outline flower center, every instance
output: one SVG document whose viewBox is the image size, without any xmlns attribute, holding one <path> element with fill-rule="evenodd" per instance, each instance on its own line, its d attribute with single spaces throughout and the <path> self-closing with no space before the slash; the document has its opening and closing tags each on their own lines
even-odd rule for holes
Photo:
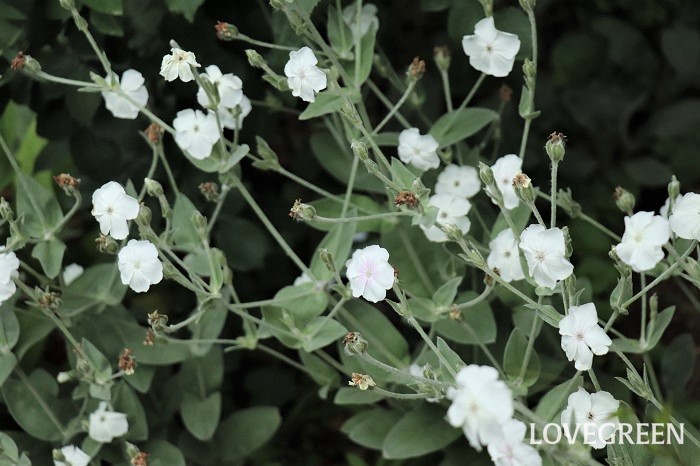
<svg viewBox="0 0 700 466">
<path fill-rule="evenodd" d="M 112 214 L 114 213 L 114 208 L 112 206 L 108 206 L 107 209 L 107 214 L 111 215 Z"/>
<path fill-rule="evenodd" d="M 448 218 L 448 214 L 446 212 L 442 212 L 440 215 L 440 216 L 442 219 L 446 219 Z"/>
<path fill-rule="evenodd" d="M 490 53 L 493 51 L 493 45 L 490 44 L 486 46 L 486 51 Z"/>
<path fill-rule="evenodd" d="M 504 255 L 506 258 L 510 258 L 511 257 L 511 253 L 510 251 L 506 251 L 504 254 Z"/>
<path fill-rule="evenodd" d="M 544 261 L 546 256 L 545 252 L 541 251 L 537 251 L 535 255 L 536 260 L 540 262 Z"/>
<path fill-rule="evenodd" d="M 582 341 L 583 341 L 584 337 L 583 333 L 581 332 L 577 332 L 575 336 L 577 340 Z"/>
<path fill-rule="evenodd" d="M 640 233 L 636 233 L 634 236 L 634 241 L 638 243 L 641 243 L 643 240 L 643 235 Z"/>
<path fill-rule="evenodd" d="M 594 413 L 590 412 L 587 415 L 588 420 L 594 420 L 595 416 L 594 417 Z"/>
<path fill-rule="evenodd" d="M 200 128 L 199 125 L 194 125 L 193 130 L 195 132 L 199 132 Z"/>
<path fill-rule="evenodd" d="M 459 187 L 460 186 L 460 182 L 459 181 L 455 181 L 454 184 L 455 187 Z"/>
<path fill-rule="evenodd" d="M 139 261 L 135 261 L 133 265 L 135 269 L 140 269 L 141 265 L 141 262 Z"/>
</svg>

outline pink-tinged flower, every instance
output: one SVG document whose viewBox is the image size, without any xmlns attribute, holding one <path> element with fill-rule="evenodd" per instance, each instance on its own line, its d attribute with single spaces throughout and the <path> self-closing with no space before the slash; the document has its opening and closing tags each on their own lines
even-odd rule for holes
<svg viewBox="0 0 700 466">
<path fill-rule="evenodd" d="M 524 253 L 529 269 L 529 275 L 534 278 L 536 284 L 553 290 L 556 286 L 557 282 L 565 279 L 573 273 L 573 265 L 565 258 L 566 248 L 564 236 L 562 230 L 558 228 L 546 229 L 543 225 L 534 224 L 527 227 L 522 233 L 519 247 Z"/>
<path fill-rule="evenodd" d="M 392 288 L 395 279 L 394 268 L 388 263 L 389 255 L 387 250 L 377 245 L 373 245 L 355 251 L 352 256 L 346 263 L 347 270 L 346 275 L 350 283 L 352 293 L 354 297 L 362 297 L 368 301 L 375 303 L 384 300 L 386 296 L 386 291 Z"/>
</svg>

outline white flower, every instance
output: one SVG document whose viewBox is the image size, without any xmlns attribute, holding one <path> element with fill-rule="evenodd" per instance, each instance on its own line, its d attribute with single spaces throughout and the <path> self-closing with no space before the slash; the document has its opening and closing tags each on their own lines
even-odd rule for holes
<svg viewBox="0 0 700 466">
<path fill-rule="evenodd" d="M 521 421 L 514 419 L 510 419 L 501 426 L 501 433 L 493 438 L 488 444 L 487 448 L 492 460 L 496 466 L 542 466 L 542 460 L 536 449 L 524 442 L 526 431 L 526 425 Z"/>
<path fill-rule="evenodd" d="M 252 105 L 250 100 L 244 95 L 243 95 L 240 103 L 231 109 L 220 106 L 218 108 L 219 117 L 223 128 L 234 129 L 241 129 L 244 118 L 252 111 Z"/>
<path fill-rule="evenodd" d="M 16 286 L 12 278 L 18 276 L 18 271 L 20 263 L 15 253 L 11 251 L 6 253 L 4 246 L 0 246 L 0 304 L 1 304 L 12 296 L 16 290 Z"/>
<path fill-rule="evenodd" d="M 297 277 L 293 283 L 294 286 L 302 285 L 308 283 L 312 283 L 313 281 L 309 275 L 305 272 L 304 272 L 299 276 Z"/>
<path fill-rule="evenodd" d="M 123 284 L 128 285 L 136 292 L 144 292 L 148 290 L 150 286 L 159 283 L 163 277 L 163 266 L 158 257 L 158 250 L 151 242 L 144 240 L 136 240 L 132 239 L 127 244 L 118 254 L 118 265 L 121 275 L 121 280 Z"/>
<path fill-rule="evenodd" d="M 669 219 L 670 199 L 671 198 L 667 198 L 663 205 L 659 210 L 660 215 L 665 219 L 667 220 Z"/>
<path fill-rule="evenodd" d="M 71 284 L 74 280 L 83 274 L 84 268 L 77 264 L 73 263 L 67 266 L 66 266 L 63 272 L 62 277 L 64 282 L 66 286 Z"/>
<path fill-rule="evenodd" d="M 663 245 L 667 243 L 670 237 L 669 222 L 661 216 L 648 212 L 643 211 L 624 218 L 625 228 L 621 243 L 614 248 L 622 261 L 628 265 L 636 272 L 642 272 L 652 269 L 664 258 Z"/>
<path fill-rule="evenodd" d="M 620 402 L 614 399 L 610 393 L 603 391 L 591 394 L 581 387 L 577 391 L 569 396 L 567 408 L 561 413 L 561 424 L 569 427 L 572 436 L 577 425 L 585 443 L 597 449 L 604 448 L 606 440 L 610 439 L 619 426 L 619 420 L 616 413 L 619 407 Z"/>
<path fill-rule="evenodd" d="M 112 73 L 112 78 L 116 84 L 131 100 L 135 101 L 138 105 L 133 103 L 115 90 L 103 91 L 101 93 L 105 101 L 106 108 L 112 113 L 114 117 L 124 119 L 135 119 L 139 113 L 139 107 L 144 107 L 148 100 L 148 92 L 144 85 L 145 80 L 140 72 L 130 69 L 123 73 L 121 80 L 116 74 Z M 109 82 L 111 77 L 104 78 Z"/>
<path fill-rule="evenodd" d="M 242 82 L 240 78 L 232 73 L 224 74 L 220 71 L 219 67 L 215 65 L 206 66 L 206 72 L 201 74 L 201 77 L 207 80 L 216 87 L 219 97 L 219 105 L 228 108 L 232 108 L 239 104 L 243 96 L 242 87 Z M 197 102 L 204 107 L 209 107 L 211 104 L 209 98 L 204 89 L 200 87 L 197 94 Z"/>
<path fill-rule="evenodd" d="M 670 227 L 677 236 L 684 239 L 691 239 L 700 240 L 700 194 L 692 193 L 687 193 L 677 198 L 673 206 L 671 215 L 669 219 Z"/>
<path fill-rule="evenodd" d="M 128 430 L 128 424 L 126 414 L 107 410 L 107 402 L 102 401 L 95 412 L 91 413 L 89 417 L 89 436 L 98 442 L 105 443 L 111 442 L 113 438 L 120 437 L 126 434 Z"/>
<path fill-rule="evenodd" d="M 509 210 L 513 209 L 519 205 L 519 200 L 515 192 L 513 185 L 513 178 L 521 171 L 522 161 L 516 154 L 508 154 L 498 159 L 491 168 L 492 170 L 495 182 L 503 197 L 504 207 Z M 491 194 L 491 187 L 486 190 Z"/>
<path fill-rule="evenodd" d="M 91 458 L 84 452 L 79 448 L 74 445 L 68 445 L 60 449 L 61 454 L 63 455 L 64 459 L 63 461 L 58 461 L 54 460 L 54 466 L 88 466 Z"/>
<path fill-rule="evenodd" d="M 128 195 L 120 184 L 113 181 L 109 181 L 93 193 L 92 200 L 93 205 L 92 214 L 100 224 L 100 230 L 102 234 L 109 235 L 118 240 L 124 239 L 128 236 L 129 230 L 127 221 L 135 219 L 139 212 L 139 204 L 136 199 Z"/>
<path fill-rule="evenodd" d="M 438 208 L 436 223 L 444 226 L 450 224 L 456 226 L 465 234 L 470 230 L 471 223 L 467 216 L 472 204 L 468 200 L 447 194 L 435 194 L 429 198 L 428 204 Z M 444 242 L 448 240 L 446 233 L 437 225 L 432 225 L 428 227 L 421 225 L 421 228 L 429 240 L 433 242 Z"/>
<path fill-rule="evenodd" d="M 482 445 L 488 444 L 490 440 L 499 434 L 500 426 L 513 417 L 513 405 L 511 391 L 503 381 L 498 380 L 498 371 L 492 367 L 471 364 L 461 369 L 458 373 L 456 379 L 457 388 L 449 387 L 446 394 L 448 399 L 453 401 L 447 412 L 447 420 L 454 427 L 462 427 L 465 435 L 472 447 L 480 451 Z"/>
<path fill-rule="evenodd" d="M 429 169 L 436 168 L 440 165 L 440 160 L 437 151 L 439 144 L 430 134 L 420 135 L 418 128 L 410 128 L 402 131 L 399 135 L 398 155 L 401 161 L 405 163 L 410 164 L 421 170 L 425 171 Z"/>
<path fill-rule="evenodd" d="M 379 21 L 377 17 L 377 7 L 372 4 L 363 4 L 361 10 L 358 23 L 356 14 L 357 10 L 354 4 L 343 8 L 342 14 L 344 22 L 348 25 L 353 33 L 353 38 L 360 38 L 367 34 L 373 25 L 377 30 L 379 26 Z"/>
<path fill-rule="evenodd" d="M 493 17 L 488 17 L 479 21 L 475 26 L 475 34 L 463 37 L 462 43 L 464 51 L 469 57 L 470 65 L 477 70 L 495 77 L 504 77 L 511 73 L 516 55 L 520 48 L 520 41 L 517 35 L 500 31 L 495 28 Z"/>
<path fill-rule="evenodd" d="M 480 191 L 481 183 L 477 170 L 473 167 L 469 166 L 459 166 L 450 164 L 439 174 L 435 188 L 435 194 L 449 194 L 463 198 L 471 198 Z"/>
<path fill-rule="evenodd" d="M 293 96 L 300 97 L 307 102 L 315 102 L 315 93 L 325 89 L 327 85 L 327 76 L 321 69 L 316 66 L 318 61 L 313 52 L 309 47 L 303 47 L 299 50 L 289 52 L 289 61 L 285 64 L 284 72 L 288 79 L 288 85 L 292 92 Z"/>
<path fill-rule="evenodd" d="M 184 82 L 188 82 L 193 80 L 194 76 L 190 67 L 199 67 L 200 65 L 196 60 L 195 55 L 191 52 L 185 51 L 178 48 L 171 48 L 171 55 L 165 55 L 162 60 L 161 66 L 160 75 L 164 77 L 166 81 L 173 81 L 179 77 Z"/>
<path fill-rule="evenodd" d="M 213 147 L 219 139 L 220 135 L 215 114 L 205 114 L 199 110 L 186 109 L 178 112 L 173 124 L 176 133 L 175 138 L 176 143 L 182 150 L 187 151 L 194 159 L 201 160 L 209 157 Z"/>
<path fill-rule="evenodd" d="M 520 280 L 525 278 L 521 265 L 517 241 L 512 230 L 508 228 L 500 232 L 489 244 L 490 252 L 486 262 L 491 269 L 498 269 L 499 275 L 504 281 L 508 282 Z"/>
<path fill-rule="evenodd" d="M 554 289 L 557 282 L 566 279 L 573 271 L 573 265 L 565 258 L 566 247 L 563 232 L 558 228 L 545 229 L 543 225 L 535 224 L 527 227 L 521 234 L 520 248 L 524 253 L 529 269 L 529 275 L 534 278 L 536 283 L 540 286 Z"/>
<path fill-rule="evenodd" d="M 375 303 L 384 300 L 386 296 L 386 291 L 392 288 L 395 279 L 394 274 L 394 268 L 388 263 L 389 255 L 387 250 L 377 245 L 372 245 L 361 249 L 355 250 L 352 256 L 346 263 L 347 270 L 346 275 L 350 283 L 352 293 L 354 297 L 362 297 L 368 301 Z"/>
<path fill-rule="evenodd" d="M 594 303 L 588 303 L 578 306 L 571 306 L 568 313 L 559 323 L 559 332 L 561 336 L 561 347 L 565 352 L 569 361 L 575 361 L 575 369 L 581 371 L 591 369 L 592 365 L 593 354 L 600 355 L 606 354 L 612 341 L 602 328 L 598 324 L 598 316 Z"/>
</svg>

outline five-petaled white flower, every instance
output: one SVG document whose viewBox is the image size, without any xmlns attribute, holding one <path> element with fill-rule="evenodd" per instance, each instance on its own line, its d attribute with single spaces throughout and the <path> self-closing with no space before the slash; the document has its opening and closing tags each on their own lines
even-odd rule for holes
<svg viewBox="0 0 700 466">
<path fill-rule="evenodd" d="M 216 116 L 212 113 L 206 114 L 199 110 L 186 109 L 178 112 L 173 124 L 176 133 L 175 140 L 178 146 L 183 150 L 188 152 L 190 156 L 198 160 L 201 160 L 209 157 L 213 147 L 219 139 L 220 133 L 217 124 Z"/>
<path fill-rule="evenodd" d="M 377 7 L 372 4 L 363 4 L 360 12 L 359 21 L 357 21 L 357 9 L 354 4 L 343 8 L 342 14 L 344 22 L 348 25 L 353 34 L 353 39 L 359 39 L 368 33 L 371 27 L 378 29 L 379 25 L 379 21 L 377 17 Z"/>
<path fill-rule="evenodd" d="M 196 60 L 195 55 L 191 52 L 185 51 L 178 48 L 171 48 L 171 55 L 165 55 L 162 60 L 160 74 L 164 77 L 166 81 L 173 81 L 179 77 L 184 82 L 192 81 L 194 77 L 191 67 L 199 67 L 200 65 Z"/>
<path fill-rule="evenodd" d="M 518 242 L 515 237 L 513 232 L 509 227 L 499 233 L 489 244 L 490 251 L 487 261 L 488 266 L 493 270 L 497 269 L 500 276 L 504 281 L 508 282 L 520 280 L 525 278 L 520 261 Z"/>
<path fill-rule="evenodd" d="M 135 219 L 139 212 L 139 204 L 136 199 L 128 195 L 120 184 L 113 181 L 109 181 L 93 193 L 92 199 L 93 205 L 92 214 L 100 224 L 100 230 L 102 234 L 109 235 L 118 240 L 124 239 L 128 236 L 129 230 L 127 221 Z"/>
<path fill-rule="evenodd" d="M 565 279 L 573 273 L 573 266 L 565 257 L 566 249 L 565 240 L 562 230 L 558 228 L 546 229 L 543 225 L 534 224 L 527 227 L 522 233 L 519 247 L 524 253 L 529 269 L 529 275 L 534 278 L 537 285 L 552 289 L 556 287 L 557 282 Z"/>
<path fill-rule="evenodd" d="M 83 451 L 75 445 L 69 445 L 59 449 L 63 459 L 62 461 L 54 460 L 54 466 L 88 466 L 91 458 Z"/>
<path fill-rule="evenodd" d="M 105 101 L 106 108 L 112 113 L 114 117 L 124 119 L 134 119 L 138 116 L 140 107 L 144 107 L 148 100 L 148 91 L 144 85 L 145 80 L 141 73 L 133 69 L 129 69 L 124 72 L 120 80 L 116 74 L 112 73 L 112 78 L 119 89 L 129 97 L 128 99 L 122 95 L 116 90 L 102 91 L 101 94 Z M 109 84 L 110 80 L 109 75 L 106 79 Z"/>
<path fill-rule="evenodd" d="M 289 54 L 289 60 L 286 64 L 284 70 L 289 87 L 292 91 L 293 96 L 298 97 L 307 102 L 314 102 L 316 93 L 326 88 L 327 84 L 327 75 L 315 65 L 319 62 L 310 47 L 303 47 L 297 51 L 291 51 Z"/>
<path fill-rule="evenodd" d="M 591 394 L 581 387 L 577 391 L 569 396 L 567 408 L 561 413 L 561 424 L 568 427 L 572 437 L 578 425 L 578 432 L 582 437 L 584 443 L 598 449 L 605 447 L 607 440 L 611 438 L 619 426 L 619 419 L 617 415 L 620 402 L 614 399 L 610 393 L 603 391 Z"/>
<path fill-rule="evenodd" d="M 447 194 L 435 194 L 429 198 L 428 204 L 438 208 L 436 223 L 440 225 L 453 225 L 459 228 L 465 234 L 470 230 L 471 223 L 467 215 L 471 208 L 471 204 L 468 200 Z M 432 225 L 428 227 L 421 225 L 421 228 L 429 240 L 433 242 L 444 242 L 448 240 L 446 233 L 437 225 Z"/>
<path fill-rule="evenodd" d="M 12 278 L 18 276 L 19 260 L 14 252 L 4 252 L 5 248 L 4 246 L 0 246 L 0 304 L 1 304 L 12 296 L 16 290 L 16 286 Z"/>
<path fill-rule="evenodd" d="M 89 426 L 88 433 L 91 438 L 98 442 L 105 443 L 109 443 L 115 438 L 125 435 L 128 431 L 128 423 L 126 414 L 107 410 L 108 406 L 107 402 L 101 401 L 96 411 L 90 414 L 89 419 Z"/>
<path fill-rule="evenodd" d="M 447 412 L 447 420 L 454 427 L 461 427 L 465 435 L 472 447 L 480 451 L 481 447 L 500 434 L 500 426 L 513 417 L 513 403 L 511 391 L 503 381 L 498 380 L 498 371 L 492 367 L 471 364 L 459 370 L 456 379 L 456 388 L 452 387 L 448 388 L 446 395 L 452 402 Z"/>
<path fill-rule="evenodd" d="M 669 222 L 664 218 L 651 212 L 642 211 L 624 218 L 625 230 L 621 242 L 614 248 L 622 261 L 628 265 L 636 272 L 643 272 L 652 269 L 664 258 L 663 245 L 667 243 L 670 237 Z"/>
<path fill-rule="evenodd" d="M 435 188 L 435 194 L 449 194 L 463 198 L 471 198 L 479 192 L 481 186 L 481 182 L 476 168 L 469 166 L 460 166 L 452 164 L 446 166 L 444 170 L 439 174 Z"/>
<path fill-rule="evenodd" d="M 201 77 L 214 85 L 218 93 L 219 99 L 219 105 L 228 108 L 233 108 L 241 102 L 243 95 L 242 88 L 243 84 L 240 78 L 232 73 L 224 74 L 220 71 L 219 67 L 215 65 L 206 66 L 206 72 L 201 74 Z M 200 87 L 197 94 L 197 102 L 204 107 L 208 107 L 211 105 L 209 97 L 204 89 Z"/>
<path fill-rule="evenodd" d="M 521 45 L 517 35 L 496 30 L 493 17 L 488 17 L 479 21 L 475 26 L 475 34 L 464 36 L 462 42 L 464 51 L 469 57 L 470 65 L 477 70 L 489 75 L 497 77 L 505 77 L 511 72 L 517 54 Z"/>
<path fill-rule="evenodd" d="M 244 95 L 243 95 L 240 103 L 232 108 L 227 108 L 220 106 L 218 108 L 218 112 L 221 124 L 223 128 L 234 129 L 241 129 L 244 118 L 252 111 L 252 105 L 250 100 Z"/>
<path fill-rule="evenodd" d="M 429 169 L 437 168 L 440 164 L 440 160 L 437 151 L 439 144 L 430 134 L 420 135 L 418 128 L 410 128 L 402 131 L 399 135 L 398 155 L 401 161 L 405 163 L 410 164 L 421 170 L 425 171 Z"/>
<path fill-rule="evenodd" d="M 542 466 L 542 460 L 536 449 L 524 442 L 526 431 L 526 425 L 520 421 L 515 419 L 511 419 L 502 424 L 500 435 L 495 435 L 488 444 L 487 449 L 492 460 L 496 466 Z"/>
<path fill-rule="evenodd" d="M 508 154 L 498 159 L 491 168 L 492 170 L 495 182 L 503 197 L 504 207 L 508 210 L 513 209 L 519 205 L 519 200 L 513 186 L 513 178 L 521 171 L 522 161 L 516 154 Z M 491 193 L 490 186 L 486 191 Z"/>
<path fill-rule="evenodd" d="M 73 263 L 67 266 L 66 266 L 62 274 L 63 281 L 66 286 L 70 285 L 73 281 L 83 274 L 85 268 L 75 263 Z"/>
<path fill-rule="evenodd" d="M 591 369 L 593 355 L 603 355 L 607 353 L 612 341 L 602 328 L 598 324 L 598 317 L 595 305 L 591 302 L 578 306 L 571 306 L 568 313 L 559 323 L 559 332 L 561 336 L 561 345 L 569 361 L 575 361 L 576 370 L 582 371 Z"/>
<path fill-rule="evenodd" d="M 389 255 L 387 250 L 377 245 L 372 245 L 361 249 L 355 250 L 352 256 L 346 263 L 347 270 L 346 275 L 350 283 L 352 293 L 354 297 L 362 297 L 368 301 L 375 303 L 384 300 L 386 296 L 386 291 L 392 288 L 395 279 L 394 272 L 394 268 L 388 263 Z"/>
<path fill-rule="evenodd" d="M 671 230 L 679 237 L 685 239 L 691 239 L 700 240 L 700 194 L 692 193 L 686 193 L 675 200 L 669 220 Z"/>
<path fill-rule="evenodd" d="M 123 284 L 128 285 L 136 292 L 146 292 L 151 286 L 160 282 L 163 277 L 163 266 L 161 262 L 158 258 L 158 250 L 152 243 L 146 240 L 136 240 L 132 239 L 127 244 L 118 254 L 118 265 L 121 275 L 121 280 Z"/>
</svg>

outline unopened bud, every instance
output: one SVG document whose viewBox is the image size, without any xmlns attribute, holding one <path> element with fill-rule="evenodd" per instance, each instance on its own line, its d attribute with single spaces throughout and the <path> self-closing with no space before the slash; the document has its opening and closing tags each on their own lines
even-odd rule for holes
<svg viewBox="0 0 700 466">
<path fill-rule="evenodd" d="M 135 220 L 139 226 L 146 226 L 150 224 L 152 218 L 152 214 L 150 209 L 145 204 L 141 204 L 140 207 L 139 212 Z"/>
<path fill-rule="evenodd" d="M 263 74 L 263 79 L 270 84 L 276 89 L 281 91 L 285 91 L 289 90 L 286 77 L 271 73 L 268 70 L 264 76 Z"/>
<path fill-rule="evenodd" d="M 37 288 L 38 293 L 38 297 L 37 301 L 40 308 L 46 310 L 55 311 L 60 307 L 61 303 L 60 294 L 46 290 L 42 290 Z"/>
<path fill-rule="evenodd" d="M 25 71 L 32 72 L 39 72 L 43 69 L 42 68 L 39 62 L 35 59 L 29 55 L 24 55 L 24 64 L 23 68 Z"/>
<path fill-rule="evenodd" d="M 554 163 L 558 163 L 564 158 L 565 154 L 565 146 L 566 136 L 560 133 L 554 132 L 550 134 L 547 143 L 546 141 L 545 149 L 553 164 Z"/>
<path fill-rule="evenodd" d="M 535 8 L 536 0 L 519 0 L 520 6 L 526 11 L 531 11 Z"/>
<path fill-rule="evenodd" d="M 367 146 L 362 142 L 355 140 L 351 141 L 351 149 L 356 156 L 362 161 L 367 160 L 369 156 Z"/>
<path fill-rule="evenodd" d="M 236 38 L 239 34 L 238 29 L 233 25 L 226 22 L 218 22 L 215 26 L 216 35 L 217 39 L 224 41 L 230 41 Z"/>
<path fill-rule="evenodd" d="M 463 246 L 463 252 L 464 250 L 463 258 L 469 263 L 476 267 L 481 269 L 486 266 L 486 261 L 481 253 L 472 243 L 467 246 Z"/>
<path fill-rule="evenodd" d="M 141 451 L 131 458 L 131 465 L 134 466 L 148 466 L 149 462 L 148 457 L 149 457 L 148 453 Z"/>
<path fill-rule="evenodd" d="M 526 84 L 529 84 L 533 80 L 536 73 L 536 65 L 531 59 L 527 58 L 524 61 L 522 69 L 523 69 L 523 73 L 525 77 Z"/>
<path fill-rule="evenodd" d="M 67 372 L 59 372 L 56 378 L 58 383 L 61 384 L 65 383 L 69 381 L 73 378 L 73 374 L 71 370 Z"/>
<path fill-rule="evenodd" d="M 202 215 L 199 211 L 195 211 L 192 215 L 191 220 L 193 224 L 199 233 L 200 237 L 205 238 L 206 236 L 207 225 L 208 223 L 207 218 Z"/>
<path fill-rule="evenodd" d="M 567 258 L 571 256 L 573 252 L 572 241 L 570 235 L 568 226 L 565 226 L 561 228 L 564 237 L 565 247 L 565 255 Z"/>
<path fill-rule="evenodd" d="M 486 187 L 490 187 L 494 184 L 495 180 L 492 169 L 487 165 L 482 162 L 479 162 L 479 175 L 482 181 Z"/>
<path fill-rule="evenodd" d="M 148 194 L 153 197 L 158 197 L 163 195 L 164 193 L 162 185 L 158 181 L 148 178 L 144 178 L 144 185 Z"/>
<path fill-rule="evenodd" d="M 336 267 L 334 262 L 332 253 L 326 248 L 319 249 L 319 254 L 321 259 L 330 272 L 336 272 Z"/>
<path fill-rule="evenodd" d="M 359 115 L 355 106 L 349 99 L 345 99 L 343 103 L 340 108 L 341 114 L 346 117 L 353 126 L 358 127 L 362 127 L 362 121 Z"/>
<path fill-rule="evenodd" d="M 78 30 L 82 31 L 83 32 L 87 32 L 88 30 L 88 24 L 86 20 L 80 15 L 76 9 L 75 8 L 72 12 L 74 22 Z"/>
<path fill-rule="evenodd" d="M 201 193 L 207 201 L 214 202 L 218 200 L 219 196 L 219 192 L 218 185 L 213 182 L 207 182 L 199 184 L 199 189 Z"/>
<path fill-rule="evenodd" d="M 449 70 L 451 63 L 451 54 L 449 48 L 446 46 L 435 46 L 434 49 L 434 60 L 436 65 L 439 70 L 444 71 Z"/>
<path fill-rule="evenodd" d="M 493 16 L 493 0 L 479 0 L 479 1 L 482 5 L 484 12 L 485 17 L 489 17 Z"/>
<path fill-rule="evenodd" d="M 617 186 L 615 189 L 613 196 L 615 200 L 617 207 L 623 212 L 631 215 L 634 209 L 636 201 L 635 197 L 629 192 L 621 187 Z"/>
<path fill-rule="evenodd" d="M 513 179 L 512 185 L 518 198 L 528 205 L 534 203 L 535 196 L 534 189 L 532 186 L 531 179 L 525 174 L 519 171 Z"/>
<path fill-rule="evenodd" d="M 675 200 L 680 194 L 680 184 L 675 175 L 673 175 L 671 181 L 668 185 L 668 193 L 671 200 Z"/>
<path fill-rule="evenodd" d="M 266 65 L 266 61 L 263 58 L 258 52 L 253 49 L 247 49 L 245 52 L 249 62 L 250 66 L 254 68 L 262 68 Z"/>
<path fill-rule="evenodd" d="M 308 29 L 308 25 L 304 18 L 297 11 L 293 10 L 286 11 L 289 24 L 297 35 L 301 35 L 305 33 Z"/>
<path fill-rule="evenodd" d="M 464 234 L 462 230 L 453 224 L 446 224 L 441 226 L 442 230 L 447 236 L 450 241 L 458 242 L 462 241 Z"/>
<path fill-rule="evenodd" d="M 8 222 L 14 220 L 14 213 L 9 203 L 5 199 L 4 197 L 0 197 L 0 217 L 4 220 Z"/>
<path fill-rule="evenodd" d="M 62 451 L 58 449 L 54 449 L 52 452 L 52 456 L 54 461 L 58 464 L 65 464 L 66 458 Z"/>
<path fill-rule="evenodd" d="M 115 254 L 119 250 L 119 246 L 113 238 L 107 235 L 101 234 L 95 240 L 97 250 L 102 253 Z"/>
<path fill-rule="evenodd" d="M 290 208 L 289 216 L 298 221 L 307 221 L 312 220 L 316 216 L 316 212 L 314 207 L 310 205 L 302 203 L 300 199 L 297 199 L 291 209 Z"/>
<path fill-rule="evenodd" d="M 269 3 L 272 8 L 276 10 L 281 10 L 285 8 L 285 2 L 282 0 L 270 0 Z"/>
<path fill-rule="evenodd" d="M 410 80 L 414 81 L 418 81 L 422 78 L 426 71 L 426 67 L 425 62 L 418 57 L 415 57 L 412 62 L 409 66 L 407 72 L 407 76 Z"/>
<path fill-rule="evenodd" d="M 342 343 L 344 347 L 345 353 L 351 356 L 359 354 L 365 353 L 368 347 L 368 342 L 363 338 L 359 332 L 350 332 L 343 338 Z"/>
<path fill-rule="evenodd" d="M 59 0 L 59 3 L 62 8 L 69 10 L 71 10 L 76 7 L 75 6 L 74 0 Z"/>
</svg>

